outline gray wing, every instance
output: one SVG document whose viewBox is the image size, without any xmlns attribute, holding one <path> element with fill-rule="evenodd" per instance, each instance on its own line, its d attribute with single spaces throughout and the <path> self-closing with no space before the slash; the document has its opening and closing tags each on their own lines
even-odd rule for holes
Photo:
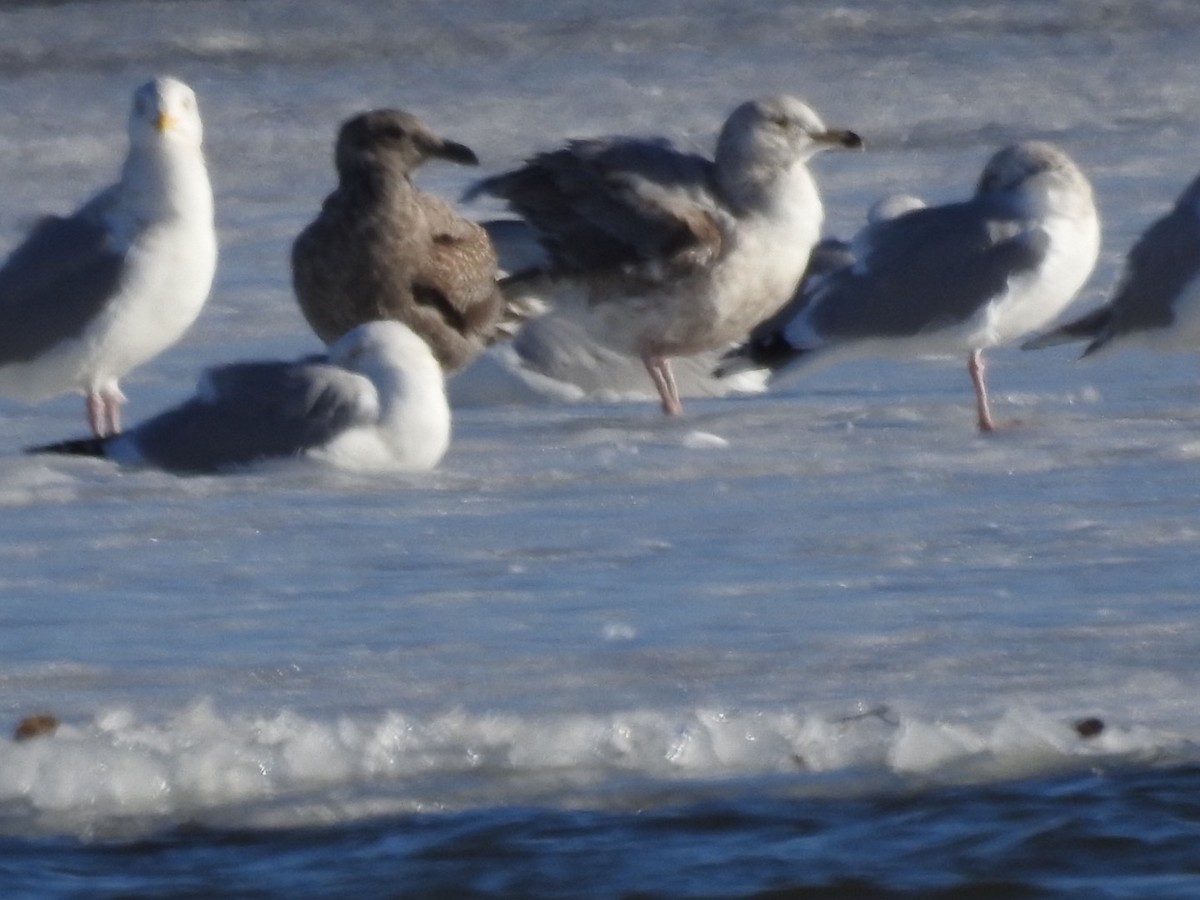
<svg viewBox="0 0 1200 900">
<path fill-rule="evenodd" d="M 1184 193 L 1182 199 L 1170 213 L 1154 223 L 1139 239 L 1129 253 L 1119 287 L 1108 306 L 1112 314 L 1104 330 L 1085 351 L 1085 355 L 1094 351 L 1111 339 L 1123 333 L 1169 327 L 1175 319 L 1174 304 L 1190 282 L 1200 275 L 1200 226 L 1195 207 L 1195 195 L 1200 186 L 1200 179 Z"/>
<path fill-rule="evenodd" d="M 831 341 L 914 336 L 965 322 L 1005 291 L 1010 277 L 1039 266 L 1049 248 L 1048 234 L 1005 212 L 1003 208 L 982 197 L 962 203 L 916 210 L 872 226 L 862 257 L 849 267 L 826 277 L 802 316 L 817 333 Z"/>
<path fill-rule="evenodd" d="M 34 359 L 61 341 L 80 335 L 118 290 L 126 257 L 112 247 L 108 230 L 85 212 L 67 218 L 52 216 L 41 219 L 0 269 L 0 365 Z"/>
<path fill-rule="evenodd" d="M 520 219 L 495 219 L 480 223 L 487 233 L 498 258 L 498 267 L 502 276 L 511 276 L 543 269 L 550 263 L 546 252 L 539 240 L 537 234 L 528 223 Z"/>
<path fill-rule="evenodd" d="M 717 378 L 724 378 L 745 371 L 756 369 L 774 370 L 790 362 L 797 354 L 797 348 L 788 343 L 786 330 L 789 324 L 803 313 L 829 277 L 853 265 L 855 260 L 852 244 L 835 238 L 826 238 L 819 242 L 812 250 L 804 275 L 791 299 L 775 313 L 754 327 L 744 342 L 719 357 L 714 373 Z"/>
<path fill-rule="evenodd" d="M 1074 320 L 1051 331 L 1027 340 L 1021 344 L 1021 349 L 1026 350 L 1040 349 L 1061 344 L 1086 339 L 1094 342 L 1085 351 L 1084 355 L 1097 348 L 1111 337 L 1110 329 L 1113 317 L 1113 307 L 1107 304 L 1089 312 Z"/>
<path fill-rule="evenodd" d="M 665 263 L 671 271 L 706 265 L 721 252 L 721 232 L 714 215 L 719 205 L 712 184 L 712 164 L 704 158 L 675 150 L 668 142 L 623 138 L 610 138 L 571 142 L 566 148 L 536 155 L 521 168 L 480 182 L 471 194 L 486 193 L 502 198 L 534 228 L 558 271 L 575 274 L 613 269 L 653 278 Z"/>
<path fill-rule="evenodd" d="M 324 445 L 347 428 L 375 421 L 378 399 L 374 387 L 367 378 L 331 365 L 312 362 L 248 362 L 214 368 L 205 373 L 198 396 L 141 424 L 132 436 L 142 456 L 153 465 L 175 472 L 211 472 L 268 459 L 290 457 Z"/>
<path fill-rule="evenodd" d="M 782 308 L 754 328 L 748 338 L 751 343 L 776 333 L 805 309 L 819 291 L 827 278 L 853 265 L 855 261 L 852 245 L 836 238 L 826 238 L 817 243 L 812 250 L 805 271 L 793 296 Z"/>
</svg>

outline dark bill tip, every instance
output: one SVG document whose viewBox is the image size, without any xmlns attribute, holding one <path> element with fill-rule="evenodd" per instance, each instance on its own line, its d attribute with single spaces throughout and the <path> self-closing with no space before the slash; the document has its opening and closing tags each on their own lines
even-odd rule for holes
<svg viewBox="0 0 1200 900">
<path fill-rule="evenodd" d="M 459 164 L 477 166 L 479 162 L 478 157 L 468 146 L 452 141 L 444 141 L 433 150 L 439 157 Z"/>
<path fill-rule="evenodd" d="M 827 133 L 830 142 L 838 146 L 849 149 L 864 149 L 865 143 L 860 135 L 855 132 L 848 130 L 834 130 Z"/>
</svg>

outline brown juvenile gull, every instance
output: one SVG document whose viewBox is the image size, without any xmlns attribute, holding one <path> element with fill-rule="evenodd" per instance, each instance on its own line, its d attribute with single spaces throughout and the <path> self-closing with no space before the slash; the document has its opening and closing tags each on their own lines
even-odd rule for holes
<svg viewBox="0 0 1200 900">
<path fill-rule="evenodd" d="M 383 319 L 400 320 L 426 340 L 446 372 L 460 368 L 496 338 L 506 308 L 497 284 L 497 259 L 484 228 L 460 216 L 447 201 L 414 188 L 411 173 L 428 159 L 435 157 L 466 165 L 478 165 L 477 157 L 467 146 L 437 136 L 415 116 L 397 110 L 381 109 L 358 114 L 342 124 L 336 142 L 337 187 L 325 200 L 320 214 L 294 241 L 291 260 L 294 289 L 304 316 L 318 336 L 328 344 L 362 322 Z"/>
<path fill-rule="evenodd" d="M 669 415 L 683 410 L 668 358 L 719 348 L 742 336 L 791 297 L 822 227 L 822 206 L 806 160 L 825 147 L 862 147 L 862 140 L 851 131 L 827 129 L 809 107 L 791 96 L 776 96 L 744 102 L 733 111 L 720 131 L 713 160 L 677 150 L 664 140 L 615 137 L 571 141 L 562 149 L 536 154 L 518 169 L 482 181 L 470 192 L 497 195 L 533 227 L 548 256 L 545 268 L 506 280 L 509 297 L 548 290 L 556 307 L 578 316 L 594 339 L 616 351 L 642 360 Z"/>
<path fill-rule="evenodd" d="M 984 380 L 982 350 L 1020 339 L 1056 319 L 1073 299 L 1093 270 L 1099 247 L 1099 221 L 1089 181 L 1065 152 L 1049 143 L 1033 141 L 1010 146 L 996 153 L 985 166 L 974 197 L 962 202 L 916 209 L 868 226 L 853 249 L 854 263 L 826 276 L 793 317 L 777 320 L 772 333 L 759 333 L 725 360 L 725 372 L 756 364 L 779 371 L 806 362 L 876 354 L 903 356 L 965 351 L 975 394 L 979 430 L 994 431 Z"/>
<path fill-rule="evenodd" d="M 1076 320 L 1024 344 L 1025 350 L 1078 340 L 1089 340 L 1082 354 L 1087 356 L 1115 343 L 1143 343 L 1150 347 L 1167 350 L 1200 349 L 1200 180 L 1198 176 L 1184 191 L 1171 211 L 1153 223 L 1130 250 L 1114 295 L 1108 303 Z"/>
<path fill-rule="evenodd" d="M 136 89 L 128 126 L 129 148 L 119 181 L 100 193 L 69 217 L 48 216 L 40 220 L 0 269 L 0 394 L 34 402 L 75 389 L 84 394 L 91 431 L 98 436 L 120 432 L 121 377 L 175 343 L 196 319 L 208 295 L 214 275 L 217 254 L 212 191 L 201 147 L 202 127 L 194 92 L 180 81 L 163 76 Z"/>
</svg>

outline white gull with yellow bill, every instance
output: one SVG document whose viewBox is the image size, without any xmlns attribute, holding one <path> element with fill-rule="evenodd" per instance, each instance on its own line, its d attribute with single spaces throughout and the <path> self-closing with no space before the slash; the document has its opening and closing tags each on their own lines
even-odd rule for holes
<svg viewBox="0 0 1200 900">
<path fill-rule="evenodd" d="M 195 94 L 185 83 L 163 76 L 141 86 L 135 91 L 129 123 L 129 150 L 118 182 L 97 194 L 72 215 L 43 217 L 0 268 L 0 394 L 33 403 L 65 392 L 80 391 L 86 398 L 88 422 L 96 436 L 120 432 L 121 377 L 177 342 L 197 318 L 210 291 L 217 259 L 213 196 L 202 149 L 202 127 Z"/>
</svg>

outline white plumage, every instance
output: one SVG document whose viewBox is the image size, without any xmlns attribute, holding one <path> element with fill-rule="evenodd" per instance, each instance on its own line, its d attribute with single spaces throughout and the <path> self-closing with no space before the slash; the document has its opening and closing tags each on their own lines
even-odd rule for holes
<svg viewBox="0 0 1200 900">
<path fill-rule="evenodd" d="M 803 362 L 876 354 L 907 357 L 925 354 L 965 352 L 976 395 L 979 429 L 993 430 L 983 373 L 982 350 L 1020 339 L 1055 320 L 1074 298 L 1094 268 L 1099 248 L 1099 221 L 1090 184 L 1074 162 L 1059 148 L 1037 141 L 1014 145 L 995 153 L 984 169 L 975 196 L 963 202 L 912 210 L 872 223 L 858 235 L 850 251 L 854 262 L 822 278 L 792 316 L 777 316 L 772 329 L 760 329 L 722 368 L 730 372 L 755 363 L 778 371 Z"/>
<path fill-rule="evenodd" d="M 32 451 L 104 457 L 122 463 L 155 467 L 178 473 L 214 473 L 271 460 L 306 458 L 350 471 L 419 471 L 434 468 L 449 447 L 451 420 L 441 367 L 427 344 L 404 324 L 389 320 L 360 324 L 329 346 L 328 356 L 291 362 L 259 361 L 235 363 L 210 369 L 201 378 L 195 397 L 117 436 L 69 441 L 37 448 Z"/>
<path fill-rule="evenodd" d="M 212 191 L 202 151 L 202 125 L 194 92 L 180 81 L 164 76 L 140 86 L 134 94 L 129 123 L 129 150 L 118 182 L 95 196 L 70 217 L 44 217 L 0 269 L 0 393 L 33 403 L 73 389 L 86 395 L 89 425 L 97 436 L 120 432 L 121 377 L 175 343 L 195 321 L 208 295 L 215 271 L 217 252 Z"/>
</svg>

